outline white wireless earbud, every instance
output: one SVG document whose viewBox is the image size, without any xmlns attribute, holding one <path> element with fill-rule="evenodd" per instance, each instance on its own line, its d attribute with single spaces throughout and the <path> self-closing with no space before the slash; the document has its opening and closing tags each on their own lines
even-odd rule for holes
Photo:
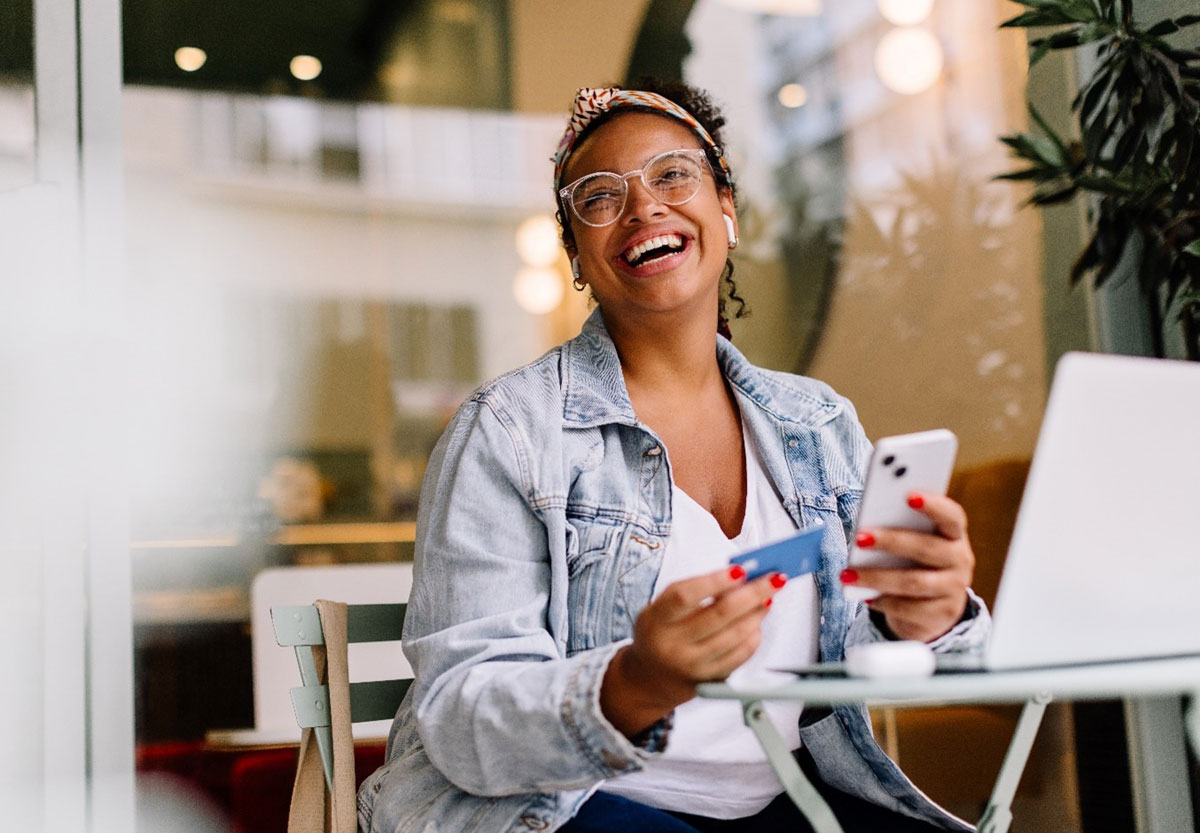
<svg viewBox="0 0 1200 833">
<path fill-rule="evenodd" d="M 580 279 L 580 269 L 578 256 L 570 258 L 570 267 L 573 278 L 573 280 L 578 287 Z"/>
<path fill-rule="evenodd" d="M 733 219 L 727 214 L 723 214 L 723 219 L 726 227 L 728 240 L 728 245 L 730 249 L 736 248 L 738 244 L 738 239 L 735 228 Z"/>
</svg>

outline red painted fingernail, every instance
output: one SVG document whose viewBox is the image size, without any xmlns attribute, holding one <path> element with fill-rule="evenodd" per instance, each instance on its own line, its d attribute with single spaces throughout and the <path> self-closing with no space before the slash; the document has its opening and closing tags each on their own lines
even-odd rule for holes
<svg viewBox="0 0 1200 833">
<path fill-rule="evenodd" d="M 845 584 L 853 584 L 857 582 L 859 578 L 858 572 L 853 569 L 844 569 L 840 575 L 840 580 Z"/>
<path fill-rule="evenodd" d="M 919 494 L 913 494 L 908 497 L 908 504 L 911 508 L 920 510 L 925 504 L 924 498 Z"/>
<path fill-rule="evenodd" d="M 875 597 L 864 600 L 867 605 L 870 606 L 874 604 L 876 600 L 876 598 L 873 598 Z"/>
<path fill-rule="evenodd" d="M 730 578 L 735 581 L 743 579 L 746 574 L 744 569 L 739 565 L 732 565 L 728 572 Z"/>
<path fill-rule="evenodd" d="M 773 598 L 768 598 L 766 599 L 765 599 L 763 604 L 764 608 L 770 608 L 773 602 Z"/>
<path fill-rule="evenodd" d="M 782 573 L 774 573 L 770 579 L 770 583 L 774 588 L 779 589 L 783 587 L 787 582 L 788 580 L 786 575 Z"/>
<path fill-rule="evenodd" d="M 856 535 L 855 542 L 859 548 L 870 548 L 876 545 L 876 539 L 870 532 L 861 532 Z"/>
</svg>

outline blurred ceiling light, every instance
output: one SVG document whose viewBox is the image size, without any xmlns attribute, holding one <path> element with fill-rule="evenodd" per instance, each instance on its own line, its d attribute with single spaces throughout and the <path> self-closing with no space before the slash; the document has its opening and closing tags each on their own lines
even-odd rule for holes
<svg viewBox="0 0 1200 833">
<path fill-rule="evenodd" d="M 207 57 L 205 51 L 199 48 L 190 46 L 185 46 L 177 49 L 174 54 L 175 63 L 182 70 L 186 72 L 193 72 L 198 70 L 206 63 Z"/>
<path fill-rule="evenodd" d="M 923 92 L 931 87 L 937 80 L 943 68 L 943 51 L 936 37 L 928 31 L 918 28 L 897 28 L 887 33 L 877 45 L 874 58 L 876 70 L 883 84 L 894 92 L 911 95 Z"/>
<path fill-rule="evenodd" d="M 777 96 L 781 105 L 788 108 L 798 108 L 803 106 L 807 103 L 808 97 L 808 93 L 804 86 L 798 83 L 790 83 L 782 86 L 779 90 Z"/>
<path fill-rule="evenodd" d="M 528 312 L 535 315 L 540 315 L 548 313 L 555 309 L 562 300 L 564 294 L 563 279 L 559 272 L 553 268 L 539 267 L 527 267 L 519 271 L 514 281 L 513 291 L 519 305 Z"/>
<path fill-rule="evenodd" d="M 560 255 L 559 234 L 557 224 L 551 216 L 542 214 L 529 217 L 520 224 L 516 233 L 516 249 L 526 265 L 536 267 L 547 267 L 553 265 Z"/>
<path fill-rule="evenodd" d="M 292 58 L 289 67 L 292 74 L 295 78 L 304 81 L 309 81 L 314 79 L 319 76 L 322 71 L 322 64 L 320 60 L 313 56 L 309 55 L 298 55 Z"/>
<path fill-rule="evenodd" d="M 879 11 L 883 17 L 894 25 L 903 26 L 913 25 L 923 22 L 932 12 L 934 0 L 878 0 Z"/>
<path fill-rule="evenodd" d="M 765 14 L 801 16 L 815 16 L 821 13 L 821 0 L 720 0 L 724 5 L 750 12 Z"/>
</svg>

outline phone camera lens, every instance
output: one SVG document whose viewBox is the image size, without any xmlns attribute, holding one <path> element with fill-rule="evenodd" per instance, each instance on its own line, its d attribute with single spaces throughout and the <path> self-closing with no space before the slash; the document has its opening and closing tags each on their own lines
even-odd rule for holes
<svg viewBox="0 0 1200 833">
<path fill-rule="evenodd" d="M 897 478 L 902 477 L 907 471 L 907 467 L 901 466 L 896 469 L 894 473 Z"/>
<path fill-rule="evenodd" d="M 894 455 L 889 455 L 884 457 L 882 463 L 885 467 L 892 465 L 895 460 Z"/>
</svg>

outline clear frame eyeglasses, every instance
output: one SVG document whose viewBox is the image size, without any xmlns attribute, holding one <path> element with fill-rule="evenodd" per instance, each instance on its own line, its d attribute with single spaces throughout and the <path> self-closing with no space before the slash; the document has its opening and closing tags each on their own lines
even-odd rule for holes
<svg viewBox="0 0 1200 833">
<path fill-rule="evenodd" d="M 650 159 L 643 168 L 622 174 L 598 172 L 587 175 L 560 189 L 559 194 L 563 203 L 570 206 L 576 217 L 585 224 L 594 227 L 602 227 L 614 223 L 624 210 L 628 193 L 628 179 L 639 176 L 645 188 L 660 202 L 672 206 L 686 203 L 698 193 L 705 169 L 711 171 L 705 150 L 700 148 L 666 151 Z"/>
</svg>

